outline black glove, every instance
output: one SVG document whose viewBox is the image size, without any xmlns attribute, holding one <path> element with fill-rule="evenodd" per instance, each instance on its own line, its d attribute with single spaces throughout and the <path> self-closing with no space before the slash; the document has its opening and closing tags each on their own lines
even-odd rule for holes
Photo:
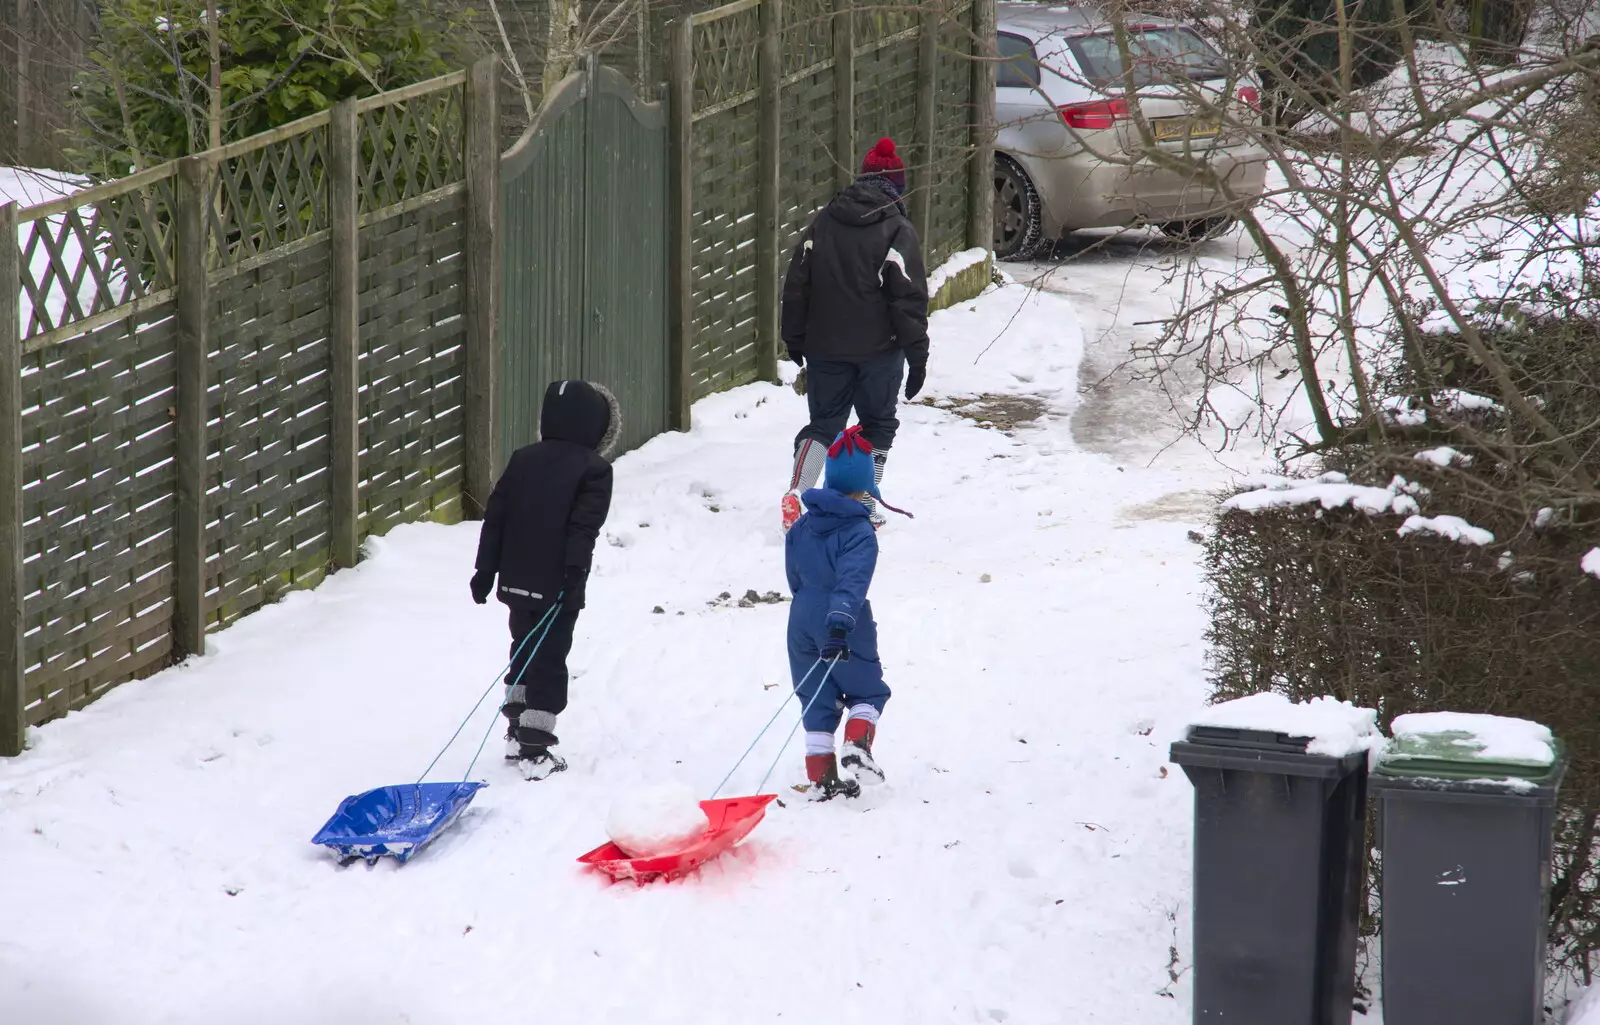
<svg viewBox="0 0 1600 1025">
<path fill-rule="evenodd" d="M 787 358 L 802 368 L 804 367 L 804 357 L 802 353 L 791 347 L 786 347 Z"/>
<path fill-rule="evenodd" d="M 478 570 L 471 579 L 470 587 L 474 603 L 481 605 L 485 604 L 489 595 L 493 588 L 496 574 L 492 571 L 484 570 Z"/>
<path fill-rule="evenodd" d="M 588 571 L 580 567 L 574 566 L 567 566 L 564 570 L 563 581 L 564 603 L 569 607 L 582 603 Z"/>
<path fill-rule="evenodd" d="M 921 390 L 925 382 L 926 372 L 926 364 L 913 364 L 908 369 L 905 387 L 905 397 L 907 401 L 912 400 Z"/>
<path fill-rule="evenodd" d="M 821 651 L 821 657 L 826 660 L 845 661 L 849 659 L 850 653 L 847 643 L 847 631 L 842 627 L 832 627 L 829 632 L 828 639 L 823 645 Z"/>
</svg>

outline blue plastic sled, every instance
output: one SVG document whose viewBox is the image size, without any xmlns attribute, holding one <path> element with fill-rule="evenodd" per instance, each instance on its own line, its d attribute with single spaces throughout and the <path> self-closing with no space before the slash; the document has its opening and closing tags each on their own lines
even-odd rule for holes
<svg viewBox="0 0 1600 1025">
<path fill-rule="evenodd" d="M 334 814 L 311 841 L 330 848 L 339 855 L 341 865 L 363 858 L 371 865 L 380 857 L 389 856 L 403 864 L 450 825 L 468 806 L 478 790 L 488 784 L 478 782 L 435 782 L 381 787 L 345 799 Z"/>
</svg>

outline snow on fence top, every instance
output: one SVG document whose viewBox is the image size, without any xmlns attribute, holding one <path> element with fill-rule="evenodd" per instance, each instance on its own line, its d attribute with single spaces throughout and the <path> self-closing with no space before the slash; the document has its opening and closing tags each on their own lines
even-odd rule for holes
<svg viewBox="0 0 1600 1025">
<path fill-rule="evenodd" d="M 1374 755 L 1382 749 L 1385 741 L 1377 728 L 1377 712 L 1329 697 L 1318 697 L 1304 703 L 1296 703 L 1281 694 L 1265 692 L 1213 705 L 1191 718 L 1190 725 L 1267 731 L 1311 739 L 1306 748 L 1308 754 L 1342 757 L 1360 751 Z"/>
<path fill-rule="evenodd" d="M 1223 509 L 1253 512 L 1317 503 L 1325 510 L 1348 506 L 1370 515 L 1393 513 L 1399 515 L 1412 515 L 1421 511 L 1416 501 L 1408 491 L 1413 487 L 1402 478 L 1396 477 L 1387 488 L 1351 484 L 1343 474 L 1327 473 L 1313 479 L 1301 481 L 1283 478 L 1254 478 L 1246 483 L 1256 485 L 1257 489 L 1233 496 L 1223 503 Z"/>
<path fill-rule="evenodd" d="M 1448 736 L 1452 746 L 1463 748 L 1459 756 L 1464 760 L 1549 767 L 1554 761 L 1553 735 L 1547 727 L 1529 720 L 1489 715 L 1448 712 L 1405 714 L 1392 721 L 1391 732 L 1397 740 L 1414 738 Z"/>
<path fill-rule="evenodd" d="M 1428 517 L 1414 515 L 1409 517 L 1398 530 L 1400 537 L 1416 533 L 1428 533 L 1470 545 L 1485 546 L 1493 543 L 1495 538 L 1492 532 L 1473 525 L 1461 518 L 1451 515 Z"/>
</svg>

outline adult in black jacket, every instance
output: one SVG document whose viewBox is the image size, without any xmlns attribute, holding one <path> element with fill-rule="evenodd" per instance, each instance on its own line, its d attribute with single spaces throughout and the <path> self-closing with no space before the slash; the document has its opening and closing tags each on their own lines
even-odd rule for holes
<svg viewBox="0 0 1600 1025">
<path fill-rule="evenodd" d="M 503 709 L 509 721 L 507 760 L 519 760 L 528 778 L 541 778 L 567 766 L 550 748 L 559 742 L 554 732 L 557 716 L 567 707 L 568 674 L 566 662 L 579 612 L 583 607 L 595 543 L 609 512 L 613 486 L 612 468 L 607 460 L 621 431 L 621 411 L 615 398 L 605 388 L 578 379 L 550 383 L 545 394 L 540 421 L 540 441 L 516 450 L 494 488 L 485 509 L 471 590 L 475 602 L 484 604 L 498 577 L 497 597 L 510 608 L 512 662 L 507 678 L 512 684 Z"/>
<path fill-rule="evenodd" d="M 924 383 L 929 348 L 926 274 L 919 241 L 901 198 L 905 189 L 905 171 L 891 139 L 883 139 L 864 157 L 861 176 L 815 217 L 792 254 L 782 296 L 782 335 L 790 358 L 804 369 L 810 421 L 795 439 L 794 465 L 789 488 L 782 501 L 783 526 L 786 531 L 801 514 L 800 494 L 815 485 L 831 443 L 845 427 L 853 408 L 873 449 L 875 476 L 879 483 L 899 425 L 896 412 L 903 377 L 908 402 Z M 875 502 L 868 505 L 875 528 L 884 522 Z"/>
</svg>

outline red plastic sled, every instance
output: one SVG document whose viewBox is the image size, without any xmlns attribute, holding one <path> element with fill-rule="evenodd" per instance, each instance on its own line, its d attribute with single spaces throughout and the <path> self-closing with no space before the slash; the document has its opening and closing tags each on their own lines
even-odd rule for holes
<svg viewBox="0 0 1600 1025">
<path fill-rule="evenodd" d="M 707 800 L 699 803 L 710 821 L 706 832 L 686 849 L 677 853 L 637 859 L 630 858 L 613 843 L 607 843 L 580 857 L 579 861 L 617 880 L 633 879 L 640 885 L 656 880 L 680 878 L 728 850 L 745 838 L 764 816 L 766 805 L 776 798 L 775 793 L 750 796 Z"/>
</svg>

